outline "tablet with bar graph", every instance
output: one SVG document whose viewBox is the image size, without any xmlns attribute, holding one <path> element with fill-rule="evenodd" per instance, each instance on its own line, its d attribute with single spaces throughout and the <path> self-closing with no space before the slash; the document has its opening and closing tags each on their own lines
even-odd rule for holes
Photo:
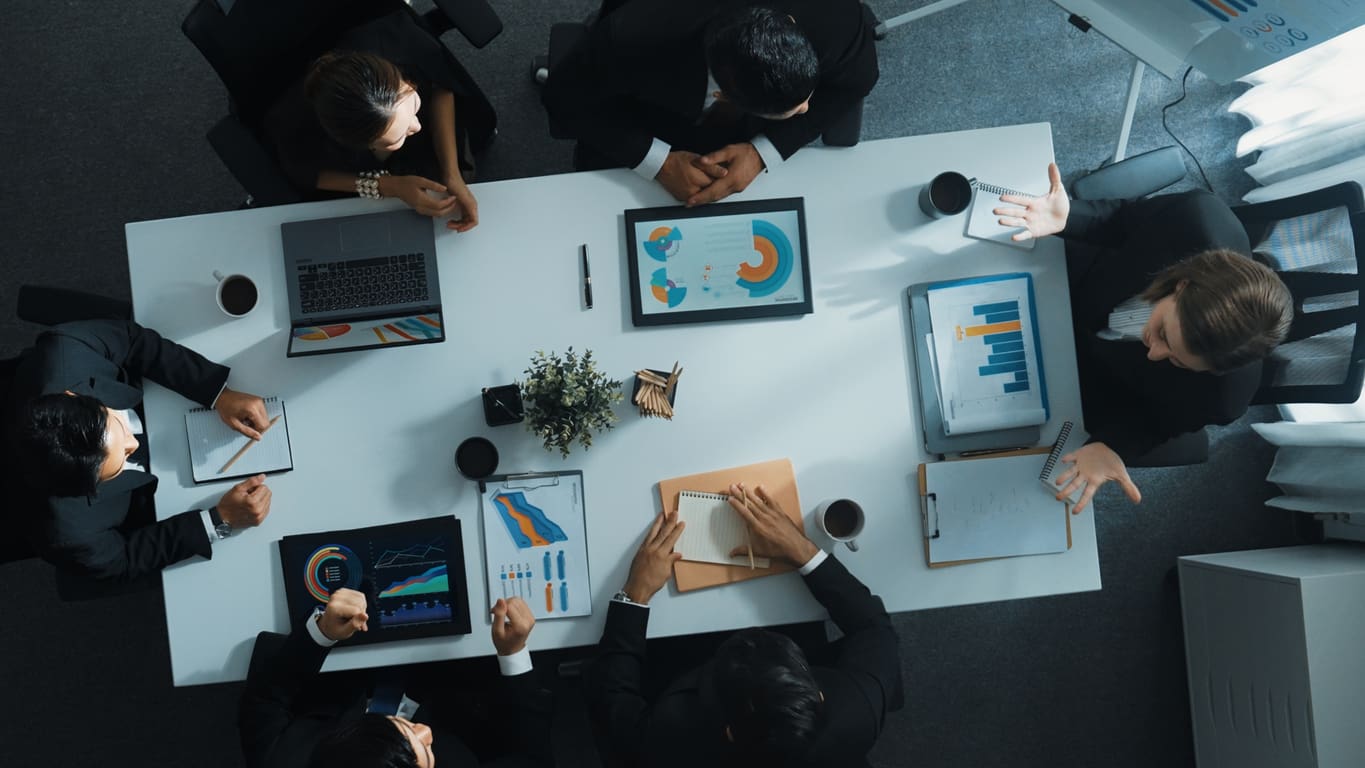
<svg viewBox="0 0 1365 768">
<path fill-rule="evenodd" d="M 1035 318 L 1032 278 L 1028 273 L 1011 273 L 931 284 L 927 291 L 938 399 L 942 410 L 945 434 L 952 435 L 1006 429 L 1046 423 L 1048 416 L 1046 385 L 1041 360 L 1041 346 Z"/>
</svg>

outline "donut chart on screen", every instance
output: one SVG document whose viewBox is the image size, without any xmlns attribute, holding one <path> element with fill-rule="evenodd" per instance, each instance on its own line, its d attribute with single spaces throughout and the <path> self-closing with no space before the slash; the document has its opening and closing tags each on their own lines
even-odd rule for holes
<svg viewBox="0 0 1365 768">
<path fill-rule="evenodd" d="M 334 591 L 341 588 L 356 589 L 360 584 L 363 573 L 363 567 L 357 556 L 347 547 L 340 545 L 326 545 L 315 550 L 306 560 L 304 578 L 306 589 L 313 598 L 322 603 L 326 603 Z"/>
<path fill-rule="evenodd" d="M 757 266 L 746 263 L 740 263 L 737 273 L 738 277 L 737 284 L 748 291 L 751 298 L 760 298 L 768 296 L 781 289 L 793 272 L 794 253 L 791 242 L 780 228 L 765 220 L 753 219 L 752 224 L 754 249 L 762 259 Z"/>
<path fill-rule="evenodd" d="M 687 290 L 685 286 L 679 286 L 672 280 L 668 278 L 664 268 L 659 268 L 652 273 L 650 283 L 651 292 L 655 299 L 671 308 L 678 306 L 685 298 Z"/>
<path fill-rule="evenodd" d="M 643 242 L 644 250 L 649 257 L 661 263 L 676 255 L 681 245 L 682 233 L 677 227 L 660 226 L 652 230 L 647 240 Z"/>
</svg>

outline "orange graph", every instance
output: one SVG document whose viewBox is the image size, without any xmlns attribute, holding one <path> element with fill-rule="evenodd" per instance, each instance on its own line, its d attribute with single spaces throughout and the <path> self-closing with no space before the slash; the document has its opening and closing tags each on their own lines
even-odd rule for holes
<svg viewBox="0 0 1365 768">
<path fill-rule="evenodd" d="M 961 325 L 956 327 L 956 336 L 959 341 L 965 337 L 972 337 L 981 336 L 1016 331 L 1021 331 L 1021 321 L 1015 320 L 1005 322 L 968 326 L 964 329 Z"/>
</svg>

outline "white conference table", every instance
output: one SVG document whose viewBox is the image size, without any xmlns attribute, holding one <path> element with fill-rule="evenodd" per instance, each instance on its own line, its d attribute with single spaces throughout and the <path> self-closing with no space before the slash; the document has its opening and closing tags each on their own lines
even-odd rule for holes
<svg viewBox="0 0 1365 768">
<path fill-rule="evenodd" d="M 1034 274 L 1052 418 L 1042 431 L 1049 443 L 1066 417 L 1079 421 L 1080 407 L 1062 244 L 1052 237 L 1029 252 L 963 237 L 965 216 L 931 221 L 916 208 L 915 193 L 934 174 L 951 168 L 1005 186 L 1042 192 L 1052 151 L 1050 125 L 1036 124 L 867 142 L 850 149 L 807 148 L 733 200 L 805 196 L 815 312 L 796 318 L 635 329 L 631 323 L 624 265 L 623 209 L 672 204 L 660 187 L 627 171 L 582 173 L 477 184 L 482 223 L 468 234 L 436 234 L 449 339 L 445 343 L 286 360 L 288 321 L 279 223 L 397 206 L 356 199 L 222 213 L 126 225 L 132 291 L 137 321 L 232 368 L 230 387 L 287 401 L 295 470 L 269 478 L 274 503 L 265 524 L 215 544 L 211 562 L 189 561 L 166 569 L 163 577 L 174 684 L 187 685 L 244 679 L 256 632 L 289 630 L 277 541 L 283 536 L 453 514 L 462 521 L 472 634 L 335 650 L 324 669 L 344 669 L 490 655 L 477 487 L 453 468 L 454 447 L 471 434 L 490 437 L 501 453 L 500 473 L 579 468 L 585 473 L 593 616 L 538 622 L 532 649 L 589 645 L 598 641 L 609 597 L 623 584 L 632 554 L 659 507 L 656 482 L 665 478 L 788 456 L 794 464 L 807 530 L 824 546 L 808 515 L 822 499 L 857 498 L 869 515 L 858 553 L 839 546 L 837 556 L 895 612 L 1098 589 L 1100 580 L 1092 511 L 1072 518 L 1073 547 L 1067 552 L 930 570 L 925 563 L 915 472 L 925 454 L 918 421 L 905 289 L 914 282 L 1022 270 Z M 626 382 L 635 368 L 685 366 L 673 421 L 642 419 L 623 401 L 618 426 L 562 461 L 520 425 L 489 428 L 483 421 L 479 390 L 520 378 L 534 351 L 590 348 L 604 370 Z M 794 573 L 683 595 L 667 587 L 652 603 L 649 633 L 654 637 L 819 619 L 826 615 Z M 213 504 L 231 483 L 195 486 L 191 479 L 183 414 L 192 404 L 161 386 L 148 385 L 145 404 L 161 516 Z M 246 273 L 259 284 L 263 302 L 244 319 L 228 320 L 214 304 L 214 270 Z M 597 308 L 583 310 L 578 244 L 589 244 Z"/>
</svg>

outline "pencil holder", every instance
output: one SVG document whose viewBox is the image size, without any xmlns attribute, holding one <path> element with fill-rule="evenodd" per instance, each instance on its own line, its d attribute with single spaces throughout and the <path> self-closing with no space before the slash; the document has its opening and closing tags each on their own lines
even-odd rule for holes
<svg viewBox="0 0 1365 768">
<path fill-rule="evenodd" d="M 486 424 L 490 426 L 497 426 L 518 423 L 524 421 L 524 409 L 519 387 L 515 385 L 504 385 L 495 387 L 483 388 L 482 393 L 482 401 Z"/>
</svg>

